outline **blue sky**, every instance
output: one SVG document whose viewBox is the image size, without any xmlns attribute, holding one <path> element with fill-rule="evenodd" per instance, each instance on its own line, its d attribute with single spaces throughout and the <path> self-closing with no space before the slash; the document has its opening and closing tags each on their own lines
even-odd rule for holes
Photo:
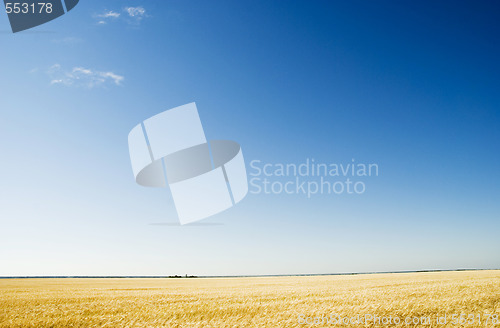
<svg viewBox="0 0 500 328">
<path fill-rule="evenodd" d="M 0 67 L 0 169 L 0 275 L 162 275 L 179 274 L 212 275 L 319 273 L 469 268 L 500 268 L 500 154 L 499 8 L 496 3 L 447 2 L 215 1 L 180 1 L 127 0 L 82 1 L 73 11 L 54 21 L 25 32 L 11 34 L 6 13 L 0 13 L 0 36 L 3 63 Z M 366 180 L 367 191 L 361 195 L 281 195 L 249 194 L 239 205 L 207 220 L 215 225 L 191 226 L 151 225 L 176 220 L 175 208 L 167 190 L 143 188 L 134 183 L 127 147 L 127 133 L 137 124 L 163 110 L 196 101 L 207 138 L 239 141 L 247 164 L 256 159 L 266 163 L 303 163 L 308 157 L 324 163 L 377 162 L 381 174 Z"/>
</svg>

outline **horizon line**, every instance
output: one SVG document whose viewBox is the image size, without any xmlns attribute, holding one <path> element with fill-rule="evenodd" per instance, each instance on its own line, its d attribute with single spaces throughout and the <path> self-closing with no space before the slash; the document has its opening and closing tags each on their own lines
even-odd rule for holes
<svg viewBox="0 0 500 328">
<path fill-rule="evenodd" d="M 122 275 L 115 275 L 107 276 L 101 275 L 97 276 L 81 276 L 77 275 L 59 276 L 0 276 L 0 279 L 81 279 L 85 278 L 92 279 L 102 279 L 106 278 L 111 279 L 125 278 L 150 279 L 177 279 L 182 278 L 186 279 L 201 278 L 240 278 L 263 277 L 289 277 L 312 276 L 330 276 L 353 275 L 385 274 L 410 273 L 442 272 L 452 272 L 475 271 L 490 271 L 500 270 L 497 268 L 482 269 L 474 268 L 459 268 L 455 269 L 442 269 L 420 270 L 385 271 L 363 272 L 328 273 L 295 274 L 273 274 L 251 275 L 221 275 L 205 276 L 185 275 L 181 276 L 177 275 L 136 275 L 132 276 Z"/>
</svg>

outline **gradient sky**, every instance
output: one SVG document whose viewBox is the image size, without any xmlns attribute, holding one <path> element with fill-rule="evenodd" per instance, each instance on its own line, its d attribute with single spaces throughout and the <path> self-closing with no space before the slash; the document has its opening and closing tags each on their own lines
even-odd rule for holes
<svg viewBox="0 0 500 328">
<path fill-rule="evenodd" d="M 323 273 L 469 268 L 500 268 L 500 19 L 500 5 L 490 1 L 230 1 L 82 0 L 74 10 L 58 19 L 29 31 L 11 34 L 6 12 L 0 12 L 0 41 L 2 52 L 0 71 L 0 276 L 35 275 L 229 275 Z M 319 195 L 309 199 L 301 195 L 248 195 L 240 204 L 205 221 L 214 225 L 177 226 L 151 224 L 178 220 L 168 190 L 139 187 L 134 181 L 128 156 L 127 135 L 135 125 L 161 111 L 195 101 L 208 139 L 228 139 L 240 142 L 247 165 L 255 159 L 268 163 L 303 163 L 308 157 L 324 163 L 378 163 L 380 175 L 366 180 L 367 190 L 363 195 Z M 129 13 L 126 7 L 145 9 Z"/>
</svg>

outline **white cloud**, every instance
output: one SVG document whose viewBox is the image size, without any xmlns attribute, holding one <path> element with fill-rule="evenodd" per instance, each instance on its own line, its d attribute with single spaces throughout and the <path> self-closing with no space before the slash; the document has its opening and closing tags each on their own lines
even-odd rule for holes
<svg viewBox="0 0 500 328">
<path fill-rule="evenodd" d="M 119 11 L 107 10 L 103 14 L 93 15 L 97 20 L 97 25 L 104 25 L 108 23 L 108 21 L 124 21 L 130 24 L 134 25 L 138 25 L 144 18 L 148 17 L 147 13 L 145 8 L 141 6 L 137 6 L 135 7 L 129 6 L 122 9 L 123 15 Z"/>
<path fill-rule="evenodd" d="M 101 14 L 94 14 L 93 17 L 99 21 L 96 23 L 100 25 L 107 24 L 108 19 L 109 20 L 117 20 L 121 15 L 121 14 L 112 10 L 106 10 Z"/>
<path fill-rule="evenodd" d="M 146 11 L 143 7 L 139 6 L 137 7 L 128 7 L 124 8 L 125 12 L 127 12 L 130 17 L 142 18 L 146 16 Z"/>
<path fill-rule="evenodd" d="M 98 17 L 105 18 L 116 18 L 120 17 L 121 14 L 113 11 L 112 10 L 110 11 L 106 11 L 102 14 L 96 16 Z"/>
<path fill-rule="evenodd" d="M 99 72 L 100 75 L 105 78 L 111 78 L 114 82 L 116 85 L 120 85 L 121 83 L 124 79 L 124 77 L 113 73 L 114 72 Z"/>
<path fill-rule="evenodd" d="M 61 65 L 57 64 L 51 66 L 47 72 L 48 75 L 51 80 L 50 84 L 52 85 L 59 84 L 67 86 L 71 86 L 91 88 L 109 85 L 121 85 L 121 83 L 124 79 L 124 77 L 109 71 L 98 71 L 82 67 L 75 67 L 69 71 L 62 69 Z"/>
<path fill-rule="evenodd" d="M 80 74 L 88 75 L 92 75 L 94 73 L 91 70 L 80 67 L 76 67 L 74 68 L 73 69 L 73 73 Z"/>
</svg>

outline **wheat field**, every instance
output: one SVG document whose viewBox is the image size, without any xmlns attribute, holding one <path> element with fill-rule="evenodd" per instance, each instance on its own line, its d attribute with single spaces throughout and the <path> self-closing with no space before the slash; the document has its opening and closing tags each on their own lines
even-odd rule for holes
<svg viewBox="0 0 500 328">
<path fill-rule="evenodd" d="M 500 315 L 500 271 L 463 271 L 459 272 L 408 273 L 328 276 L 255 277 L 251 278 L 128 279 L 0 279 L 0 327 L 215 327 L 416 327 L 500 327 L 499 321 L 495 319 Z"/>
</svg>

